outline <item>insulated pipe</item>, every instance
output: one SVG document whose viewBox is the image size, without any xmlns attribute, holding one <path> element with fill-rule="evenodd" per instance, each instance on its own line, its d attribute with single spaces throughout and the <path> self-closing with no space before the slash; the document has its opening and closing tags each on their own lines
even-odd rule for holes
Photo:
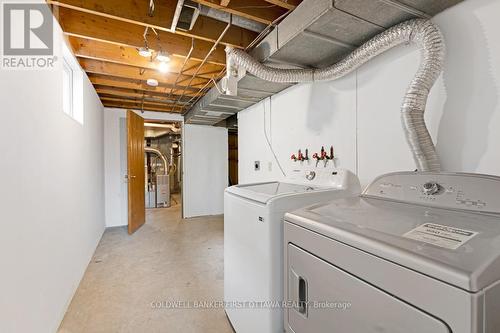
<svg viewBox="0 0 500 333">
<path fill-rule="evenodd" d="M 163 154 L 157 149 L 149 147 L 145 147 L 145 152 L 151 153 L 155 154 L 161 158 L 164 166 L 164 174 L 167 175 L 168 175 L 168 164 L 167 160 Z"/>
<path fill-rule="evenodd" d="M 333 80 L 343 77 L 378 55 L 398 45 L 411 43 L 417 45 L 421 50 L 421 61 L 419 69 L 410 84 L 405 95 L 401 109 L 401 119 L 407 141 L 409 145 L 418 170 L 435 172 L 440 171 L 440 163 L 432 140 L 426 126 L 424 119 L 424 113 L 429 92 L 435 81 L 440 74 L 444 64 L 445 47 L 442 34 L 436 25 L 426 19 L 414 19 L 399 24 L 390 28 L 374 37 L 337 63 L 322 69 L 277 69 L 261 64 L 243 51 L 229 47 L 226 48 L 227 58 L 227 69 L 226 82 L 237 81 L 238 67 L 242 67 L 252 74 L 266 81 L 285 83 L 292 83 Z M 231 86 L 228 82 L 227 86 Z"/>
<path fill-rule="evenodd" d="M 147 127 L 160 128 L 165 128 L 170 130 L 175 133 L 179 133 L 181 131 L 181 127 L 177 127 L 173 124 L 154 123 L 152 122 L 146 122 L 143 124 Z"/>
</svg>

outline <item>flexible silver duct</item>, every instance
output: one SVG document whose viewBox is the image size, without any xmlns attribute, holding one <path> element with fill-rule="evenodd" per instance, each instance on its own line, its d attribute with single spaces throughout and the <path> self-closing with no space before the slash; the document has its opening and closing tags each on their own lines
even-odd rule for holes
<svg viewBox="0 0 500 333">
<path fill-rule="evenodd" d="M 438 27 L 430 21 L 423 19 L 414 19 L 399 24 L 390 28 L 369 40 L 338 63 L 322 69 L 277 69 L 263 65 L 242 50 L 226 47 L 227 57 L 227 67 L 226 86 L 232 87 L 238 75 L 238 66 L 242 67 L 252 74 L 264 80 L 273 82 L 292 83 L 333 80 L 343 77 L 378 55 L 398 45 L 410 43 L 417 45 L 421 50 L 421 64 L 406 93 L 401 108 L 404 131 L 418 170 L 423 171 L 440 171 L 440 163 L 433 143 L 424 120 L 424 113 L 429 92 L 435 81 L 440 74 L 444 63 L 445 47 L 442 35 Z"/>
<path fill-rule="evenodd" d="M 169 173 L 168 161 L 167 160 L 160 150 L 150 147 L 145 147 L 145 152 L 156 154 L 157 156 L 161 158 L 163 164 L 164 170 L 164 175 L 168 175 Z"/>
</svg>

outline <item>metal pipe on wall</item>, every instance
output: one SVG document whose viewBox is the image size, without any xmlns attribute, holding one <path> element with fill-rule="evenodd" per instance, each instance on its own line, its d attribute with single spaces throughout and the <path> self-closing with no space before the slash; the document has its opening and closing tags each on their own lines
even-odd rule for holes
<svg viewBox="0 0 500 333">
<path fill-rule="evenodd" d="M 401 118 L 407 140 L 419 171 L 440 171 L 441 167 L 434 144 L 426 126 L 424 118 L 424 113 L 429 92 L 443 68 L 444 63 L 445 47 L 442 34 L 436 25 L 426 19 L 414 19 L 399 24 L 390 28 L 374 37 L 337 63 L 322 69 L 279 69 L 270 67 L 260 63 L 243 51 L 230 47 L 226 47 L 227 59 L 227 72 L 223 86 L 229 87 L 229 93 L 236 94 L 234 87 L 238 79 L 238 68 L 242 67 L 252 74 L 266 81 L 286 83 L 293 83 L 334 80 L 345 76 L 380 54 L 396 46 L 403 44 L 416 44 L 421 50 L 421 61 L 419 69 L 410 84 L 404 97 L 401 109 Z"/>
</svg>

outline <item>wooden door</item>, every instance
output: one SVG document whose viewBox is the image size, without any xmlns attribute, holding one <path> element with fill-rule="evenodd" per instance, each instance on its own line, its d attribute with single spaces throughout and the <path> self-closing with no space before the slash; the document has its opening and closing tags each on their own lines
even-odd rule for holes
<svg viewBox="0 0 500 333">
<path fill-rule="evenodd" d="M 236 185 L 238 184 L 238 132 L 228 132 L 228 146 L 229 152 L 228 150 L 229 164 L 228 163 L 229 170 L 229 186 Z"/>
<path fill-rule="evenodd" d="M 145 223 L 145 182 L 144 159 L 144 119 L 128 109 L 127 114 L 127 153 L 128 175 L 128 233 L 132 234 Z"/>
</svg>

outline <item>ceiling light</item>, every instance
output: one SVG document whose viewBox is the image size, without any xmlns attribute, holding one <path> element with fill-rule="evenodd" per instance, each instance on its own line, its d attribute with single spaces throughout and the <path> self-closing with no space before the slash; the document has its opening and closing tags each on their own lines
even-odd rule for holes
<svg viewBox="0 0 500 333">
<path fill-rule="evenodd" d="M 150 79 L 152 78 L 148 79 L 147 79 L 146 83 L 148 83 L 146 84 L 153 87 L 157 87 L 158 85 L 158 81 L 155 79 Z"/>
<path fill-rule="evenodd" d="M 151 57 L 152 55 L 152 50 L 146 47 L 142 47 L 138 49 L 139 56 L 140 55 L 144 57 Z"/>
<path fill-rule="evenodd" d="M 157 60 L 161 62 L 169 62 L 170 60 L 170 55 L 165 51 L 159 51 L 156 57 Z"/>
<path fill-rule="evenodd" d="M 169 68 L 168 64 L 164 62 L 160 62 L 160 64 L 158 66 L 158 70 L 163 73 L 164 73 L 168 72 Z"/>
</svg>

